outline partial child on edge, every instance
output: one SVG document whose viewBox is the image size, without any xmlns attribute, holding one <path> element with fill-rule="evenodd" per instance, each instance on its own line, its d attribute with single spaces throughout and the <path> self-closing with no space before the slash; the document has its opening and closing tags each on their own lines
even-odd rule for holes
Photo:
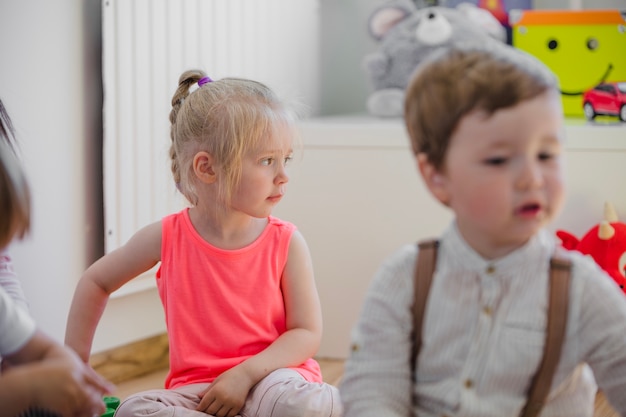
<svg viewBox="0 0 626 417">
<path fill-rule="evenodd" d="M 13 126 L 1 100 L 0 103 L 0 249 L 2 284 L 0 288 L 0 355 L 3 361 L 3 368 L 0 374 L 0 417 L 30 416 L 91 417 L 106 411 L 102 396 L 112 391 L 114 387 L 81 361 L 75 352 L 59 343 L 40 330 L 28 312 L 19 281 L 12 270 L 6 249 L 14 238 L 23 238 L 30 228 L 31 197 L 26 175 L 15 152 L 13 141 L 14 137 Z"/>
</svg>

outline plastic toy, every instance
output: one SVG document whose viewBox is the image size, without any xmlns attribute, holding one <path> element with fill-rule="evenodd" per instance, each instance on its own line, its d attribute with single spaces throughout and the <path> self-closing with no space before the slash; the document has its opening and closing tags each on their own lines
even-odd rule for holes
<svg viewBox="0 0 626 417">
<path fill-rule="evenodd" d="M 583 117 L 583 92 L 598 84 L 606 82 L 616 82 L 626 80 L 626 27 L 625 12 L 615 9 L 604 10 L 523 10 L 511 12 L 509 18 L 512 28 L 512 45 L 534 55 L 548 66 L 559 78 L 564 112 L 566 116 Z"/>
<path fill-rule="evenodd" d="M 481 8 L 489 11 L 501 24 L 505 29 L 507 36 L 506 43 L 511 44 L 511 28 L 509 20 L 509 14 L 511 10 L 520 9 L 518 10 L 532 9 L 533 5 L 533 0 L 446 0 L 439 2 L 442 5 L 448 7 L 456 7 L 459 3 L 468 2 L 476 5 Z"/>
<path fill-rule="evenodd" d="M 410 0 L 393 0 L 378 8 L 371 15 L 369 21 L 369 34 L 381 44 L 379 50 L 366 56 L 363 63 L 374 90 L 366 101 L 369 114 L 382 117 L 399 117 L 403 115 L 404 93 L 410 78 L 416 67 L 425 57 L 436 49 L 472 39 L 482 42 L 506 42 L 506 31 L 492 14 L 469 3 L 463 3 L 454 8 L 436 6 L 419 8 Z"/>
<path fill-rule="evenodd" d="M 583 110 L 586 118 L 591 121 L 598 115 L 617 116 L 622 122 L 626 122 L 626 80 L 625 82 L 609 83 L 600 84 L 591 89 L 586 91 L 583 95 Z"/>
<path fill-rule="evenodd" d="M 504 4 L 502 0 L 479 0 L 478 6 L 491 12 L 498 21 L 504 26 L 508 25 L 508 13 L 506 12 Z"/>
<path fill-rule="evenodd" d="M 118 397 L 110 396 L 106 396 L 102 399 L 105 404 L 106 408 L 105 412 L 99 417 L 113 417 L 116 411 L 120 404 L 120 400 Z"/>
<path fill-rule="evenodd" d="M 556 235 L 561 239 L 563 248 L 570 250 L 576 250 L 584 254 L 591 256 L 599 266 L 607 272 L 620 287 L 625 294 L 626 292 L 626 223 L 618 221 L 614 208 L 606 202 L 604 220 L 590 229 L 580 240 L 569 232 L 562 230 L 557 230 Z"/>
</svg>

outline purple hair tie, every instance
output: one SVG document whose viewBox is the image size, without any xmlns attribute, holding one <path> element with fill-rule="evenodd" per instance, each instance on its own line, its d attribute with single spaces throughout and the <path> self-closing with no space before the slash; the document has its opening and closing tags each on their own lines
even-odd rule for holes
<svg viewBox="0 0 626 417">
<path fill-rule="evenodd" d="M 210 77 L 206 76 L 202 78 L 197 82 L 197 83 L 199 87 L 202 87 L 204 85 L 213 81 Z"/>
</svg>

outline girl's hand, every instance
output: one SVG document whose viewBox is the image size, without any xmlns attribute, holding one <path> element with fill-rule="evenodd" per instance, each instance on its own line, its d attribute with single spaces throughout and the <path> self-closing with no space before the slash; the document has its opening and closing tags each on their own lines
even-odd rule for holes
<svg viewBox="0 0 626 417">
<path fill-rule="evenodd" d="M 208 388 L 199 394 L 201 401 L 195 410 L 219 417 L 234 417 L 241 411 L 247 398 L 249 392 L 254 384 L 252 380 L 245 371 L 242 366 L 237 366 L 225 372 L 215 379 Z"/>
</svg>

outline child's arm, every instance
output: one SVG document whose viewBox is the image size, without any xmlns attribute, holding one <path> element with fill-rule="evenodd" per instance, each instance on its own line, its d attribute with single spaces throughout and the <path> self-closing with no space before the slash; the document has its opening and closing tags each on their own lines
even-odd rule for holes
<svg viewBox="0 0 626 417">
<path fill-rule="evenodd" d="M 352 331 L 350 356 L 346 362 L 344 373 L 339 389 L 344 408 L 344 417 L 371 417 L 375 416 L 396 417 L 413 415 L 412 406 L 411 352 L 413 339 L 412 334 L 413 273 L 415 264 L 415 245 L 410 245 L 397 252 L 379 268 L 369 288 L 356 323 Z"/>
<path fill-rule="evenodd" d="M 315 282 L 312 263 L 308 247 L 303 237 L 299 232 L 295 231 L 291 239 L 288 258 L 282 282 L 283 297 L 285 302 L 287 331 L 282 335 L 264 351 L 244 362 L 247 373 L 253 377 L 257 382 L 275 369 L 299 365 L 316 354 L 320 345 L 322 333 L 322 316 L 318 293 Z"/>
<path fill-rule="evenodd" d="M 104 412 L 105 407 L 102 400 L 103 395 L 112 392 L 114 387 L 94 372 L 90 367 L 83 363 L 73 351 L 59 344 L 41 332 L 37 331 L 21 349 L 5 358 L 13 365 L 0 376 L 0 417 L 17 415 L 28 408 L 37 408 L 57 413 L 64 416 L 87 415 L 98 415 Z"/>
<path fill-rule="evenodd" d="M 153 267 L 160 260 L 161 240 L 161 221 L 147 226 L 140 230 L 123 246 L 102 257 L 87 269 L 80 280 L 75 291 L 67 322 L 65 343 L 76 351 L 83 361 L 88 361 L 96 328 L 111 293 L 127 282 Z"/>
<path fill-rule="evenodd" d="M 240 411 L 252 386 L 276 369 L 299 365 L 316 354 L 321 340 L 322 328 L 321 308 L 315 283 L 311 258 L 307 244 L 299 232 L 295 231 L 291 239 L 287 263 L 282 280 L 282 288 L 286 311 L 286 320 L 287 330 L 268 347 L 263 351 L 220 375 L 205 392 L 197 410 L 221 417 L 233 417 Z"/>
</svg>

